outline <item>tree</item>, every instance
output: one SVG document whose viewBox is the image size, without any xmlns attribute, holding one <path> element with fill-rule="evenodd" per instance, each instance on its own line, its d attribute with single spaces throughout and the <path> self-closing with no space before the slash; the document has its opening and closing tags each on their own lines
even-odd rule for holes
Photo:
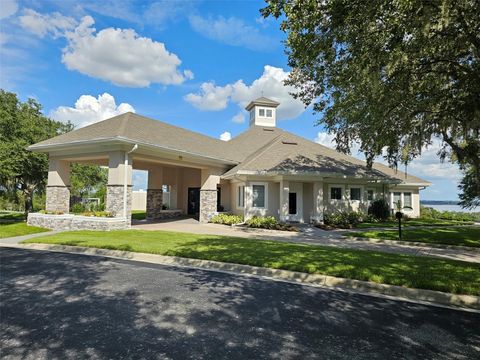
<svg viewBox="0 0 480 360">
<path fill-rule="evenodd" d="M 106 186 L 108 175 L 108 170 L 100 167 L 100 166 L 82 164 L 78 163 L 71 164 L 71 190 L 72 194 L 77 196 L 82 197 L 93 192 L 93 191 L 100 190 L 101 187 Z"/>
<path fill-rule="evenodd" d="M 459 165 L 465 176 L 459 188 L 461 192 L 461 205 L 472 208 L 480 199 L 480 4 L 478 0 L 396 0 L 365 1 L 361 0 L 267 0 L 268 5 L 260 11 L 266 17 L 282 18 L 281 29 L 287 33 L 286 51 L 292 72 L 286 82 L 298 89 L 294 95 L 308 105 L 312 104 L 314 112 L 321 116 L 319 121 L 329 132 L 334 133 L 338 151 L 349 153 L 352 142 L 359 142 L 367 160 L 367 165 L 371 166 L 374 158 L 383 154 L 391 166 L 407 163 L 421 154 L 422 147 L 439 138 L 444 144 L 438 155 L 442 159 L 448 158 Z"/>
<path fill-rule="evenodd" d="M 15 94 L 0 89 L 0 187 L 12 193 L 20 191 L 24 194 L 26 213 L 32 210 L 32 199 L 35 191 L 44 191 L 48 170 L 48 159 L 46 155 L 30 152 L 26 148 L 30 145 L 52 137 L 72 129 L 71 124 L 66 124 L 48 119 L 41 112 L 41 106 L 35 99 L 28 99 L 25 103 L 20 102 Z"/>
</svg>

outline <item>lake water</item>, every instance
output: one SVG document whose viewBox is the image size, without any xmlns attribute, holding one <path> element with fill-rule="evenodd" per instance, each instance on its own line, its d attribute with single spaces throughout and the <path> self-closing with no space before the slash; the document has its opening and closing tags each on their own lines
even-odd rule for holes
<svg viewBox="0 0 480 360">
<path fill-rule="evenodd" d="M 448 205 L 450 204 L 442 205 L 422 204 L 422 206 L 427 207 L 429 207 L 439 211 L 447 211 L 466 212 L 480 212 L 480 208 L 479 207 L 472 209 L 463 209 L 461 206 L 457 205 Z"/>
</svg>

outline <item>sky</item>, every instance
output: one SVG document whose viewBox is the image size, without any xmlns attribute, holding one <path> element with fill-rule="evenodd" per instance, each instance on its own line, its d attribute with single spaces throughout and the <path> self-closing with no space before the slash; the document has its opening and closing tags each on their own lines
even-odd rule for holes
<svg viewBox="0 0 480 360">
<path fill-rule="evenodd" d="M 248 102 L 262 95 L 280 102 L 277 126 L 314 141 L 334 148 L 333 137 L 319 124 L 320 117 L 289 94 L 295 90 L 283 84 L 290 71 L 282 42 L 286 36 L 279 28 L 279 20 L 262 18 L 259 11 L 266 4 L 262 1 L 206 1 L 62 0 L 0 0 L 0 88 L 15 92 L 22 101 L 32 97 L 41 102 L 45 115 L 60 121 L 70 121 L 80 127 L 129 111 L 163 121 L 227 141 L 247 129 L 248 124 L 245 107 Z M 458 196 L 457 184 L 461 177 L 458 167 L 449 163 L 441 163 L 437 155 L 440 145 L 438 140 L 424 150 L 422 155 L 408 166 L 408 172 L 431 182 L 432 186 L 422 191 L 422 200 L 456 200 Z M 134 172 L 134 189 L 146 187 L 146 172 Z M 351 155 L 364 159 L 355 147 Z"/>
</svg>

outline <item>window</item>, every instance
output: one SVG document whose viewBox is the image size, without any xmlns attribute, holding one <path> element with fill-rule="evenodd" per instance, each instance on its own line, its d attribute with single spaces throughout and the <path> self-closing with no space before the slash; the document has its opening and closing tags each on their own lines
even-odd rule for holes
<svg viewBox="0 0 480 360">
<path fill-rule="evenodd" d="M 367 200 L 369 201 L 373 201 L 374 199 L 374 190 L 370 189 L 368 190 L 367 191 Z"/>
<path fill-rule="evenodd" d="M 245 190 L 245 186 L 238 186 L 237 191 L 237 207 L 239 208 L 243 208 L 244 206 Z"/>
<path fill-rule="evenodd" d="M 253 185 L 252 188 L 252 193 L 253 207 L 256 208 L 265 208 L 266 199 L 265 198 L 265 185 Z"/>
<path fill-rule="evenodd" d="M 410 192 L 404 192 L 404 207 L 412 207 L 412 193 Z"/>
<path fill-rule="evenodd" d="M 272 117 L 272 110 L 271 109 L 267 109 L 266 112 L 266 117 Z"/>
<path fill-rule="evenodd" d="M 351 188 L 350 191 L 350 200 L 355 200 L 360 201 L 361 199 L 361 188 Z"/>
<path fill-rule="evenodd" d="M 255 111 L 253 108 L 250 112 L 250 121 L 252 121 L 254 119 L 255 115 Z"/>
<path fill-rule="evenodd" d="M 342 188 L 340 187 L 331 187 L 330 192 L 330 199 L 333 200 L 342 200 Z"/>
<path fill-rule="evenodd" d="M 265 109 L 259 109 L 259 116 L 261 117 L 265 117 Z"/>
<path fill-rule="evenodd" d="M 393 195 L 393 208 L 397 208 L 399 201 L 401 204 L 401 193 L 399 192 L 394 192 Z"/>
</svg>

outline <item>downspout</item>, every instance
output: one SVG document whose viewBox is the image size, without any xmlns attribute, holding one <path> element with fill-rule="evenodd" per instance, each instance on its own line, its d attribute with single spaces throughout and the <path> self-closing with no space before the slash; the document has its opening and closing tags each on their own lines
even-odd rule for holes
<svg viewBox="0 0 480 360">
<path fill-rule="evenodd" d="M 127 221 L 127 191 L 128 185 L 127 187 L 128 175 L 128 158 L 129 154 L 133 153 L 138 148 L 138 144 L 135 144 L 131 150 L 127 152 L 125 152 L 124 165 L 124 191 L 123 212 L 123 216 Z"/>
</svg>

